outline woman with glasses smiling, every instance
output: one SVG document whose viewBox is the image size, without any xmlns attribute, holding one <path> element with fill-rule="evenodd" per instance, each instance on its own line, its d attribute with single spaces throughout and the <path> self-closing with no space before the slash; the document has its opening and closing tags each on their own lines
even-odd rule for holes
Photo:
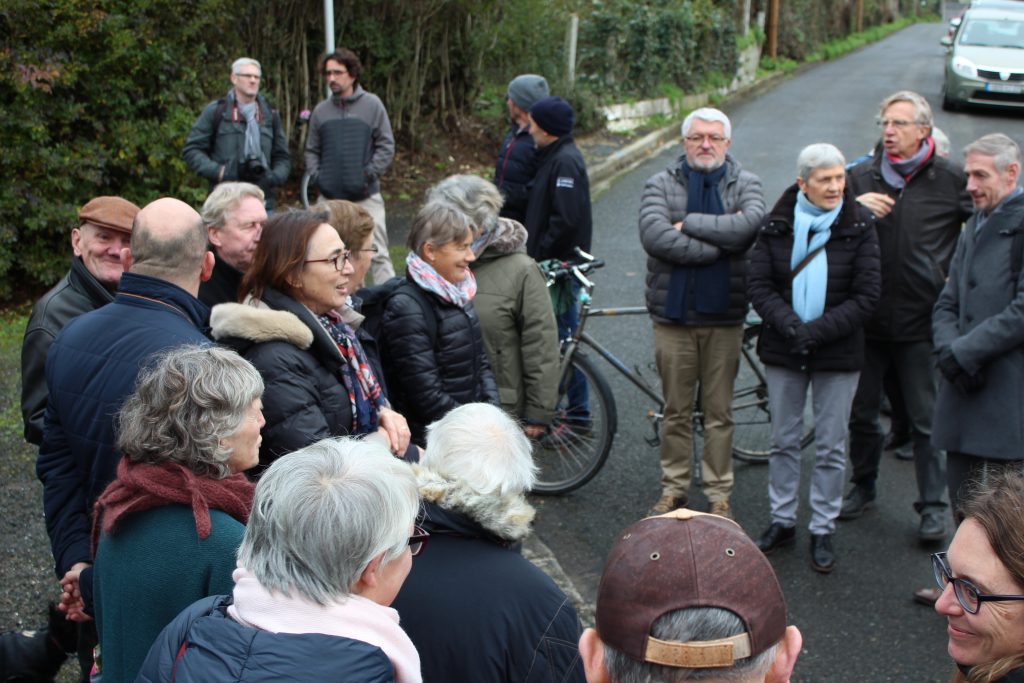
<svg viewBox="0 0 1024 683">
<path fill-rule="evenodd" d="M 324 215 L 293 210 L 273 215 L 266 223 L 251 266 L 242 281 L 242 290 L 249 293 L 242 304 L 220 304 L 211 313 L 212 336 L 235 348 L 259 370 L 265 382 L 264 412 L 267 422 L 260 451 L 260 463 L 263 468 L 282 455 L 325 437 L 381 433 L 393 454 L 403 456 L 410 447 L 410 433 L 405 419 L 391 408 L 379 376 L 379 366 L 367 354 L 355 333 L 338 312 L 345 305 L 351 287 L 355 287 L 350 251 Z"/>
<path fill-rule="evenodd" d="M 1024 477 L 1018 469 L 1009 467 L 1001 470 L 990 470 L 985 481 L 976 485 L 960 506 L 965 517 L 946 553 L 934 553 L 932 561 L 935 578 L 942 593 L 935 605 L 936 611 L 947 618 L 948 652 L 958 667 L 951 680 L 955 683 L 1008 683 L 1024 680 Z"/>
</svg>

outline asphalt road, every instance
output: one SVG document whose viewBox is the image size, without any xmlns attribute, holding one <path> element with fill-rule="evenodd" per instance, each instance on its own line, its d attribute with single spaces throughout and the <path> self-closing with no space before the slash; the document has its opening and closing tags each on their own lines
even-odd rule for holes
<svg viewBox="0 0 1024 683">
<path fill-rule="evenodd" d="M 858 521 L 841 523 L 836 536 L 837 567 L 831 575 L 819 575 L 809 568 L 806 504 L 801 506 L 797 544 L 773 554 L 772 560 L 789 601 L 790 621 L 802 629 L 805 641 L 794 681 L 947 681 L 952 666 L 945 652 L 945 622 L 930 609 L 911 603 L 912 590 L 932 583 L 928 554 L 945 547 L 921 547 L 916 540 L 917 516 L 912 507 L 916 494 L 912 464 L 886 455 L 882 463 L 878 506 Z M 732 152 L 746 168 L 762 176 L 769 207 L 795 178 L 795 156 L 804 145 L 824 141 L 836 144 L 850 160 L 871 149 L 879 134 L 874 122 L 880 100 L 895 90 L 912 89 L 924 94 L 935 110 L 936 123 L 952 138 L 954 158 L 959 159 L 962 146 L 988 132 L 1002 131 L 1024 143 L 1024 118 L 1020 114 L 984 111 L 950 114 L 939 109 L 944 51 L 937 42 L 946 29 L 940 24 L 915 25 L 844 58 L 807 69 L 758 96 L 724 106 L 733 121 Z M 601 361 L 616 397 L 619 429 L 609 461 L 597 477 L 579 491 L 560 498 L 538 498 L 537 534 L 550 546 L 585 598 L 594 599 L 605 554 L 621 529 L 644 515 L 660 494 L 657 452 L 643 441 L 651 433 L 645 417 L 650 402 Z M 594 205 L 594 253 L 609 262 L 596 276 L 595 306 L 642 305 L 644 256 L 637 239 L 637 217 L 644 180 L 670 165 L 682 150 L 676 146 L 618 180 Z M 630 366 L 637 366 L 655 380 L 650 322 L 644 317 L 594 319 L 588 330 Z M 738 522 L 754 537 L 768 525 L 767 467 L 737 464 L 732 506 Z M 812 458 L 811 448 L 804 452 L 804 502 Z M 705 505 L 701 495 L 690 495 L 695 506 Z"/>
</svg>

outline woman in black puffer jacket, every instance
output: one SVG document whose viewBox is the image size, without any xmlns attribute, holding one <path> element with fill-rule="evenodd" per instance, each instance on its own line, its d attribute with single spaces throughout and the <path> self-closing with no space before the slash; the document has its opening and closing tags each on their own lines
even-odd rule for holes
<svg viewBox="0 0 1024 683">
<path fill-rule="evenodd" d="M 476 290 L 475 279 L 469 265 L 476 259 L 471 246 L 478 229 L 464 213 L 447 202 L 436 200 L 427 202 L 413 221 L 407 243 L 411 251 L 407 259 L 407 285 L 399 288 L 387 301 L 381 320 L 380 346 L 387 384 L 395 407 L 408 421 L 414 443 L 424 445 L 426 427 L 453 408 L 466 403 L 483 402 L 499 405 L 496 383 L 487 360 L 480 326 L 471 302 Z"/>
<path fill-rule="evenodd" d="M 870 214 L 858 204 L 845 184 L 845 161 L 840 151 L 830 144 L 814 144 L 799 153 L 797 184 L 786 190 L 769 215 L 757 238 L 748 273 L 748 296 L 763 322 L 757 350 L 766 370 L 772 424 L 769 493 L 772 523 L 757 543 L 765 554 L 794 539 L 799 481 L 800 442 L 807 391 L 812 385 L 816 459 L 811 485 L 811 565 L 816 571 L 830 572 L 834 565 L 832 538 L 842 499 L 848 419 L 864 354 L 863 325 L 873 312 L 880 294 L 880 273 L 878 240 Z"/>
</svg>

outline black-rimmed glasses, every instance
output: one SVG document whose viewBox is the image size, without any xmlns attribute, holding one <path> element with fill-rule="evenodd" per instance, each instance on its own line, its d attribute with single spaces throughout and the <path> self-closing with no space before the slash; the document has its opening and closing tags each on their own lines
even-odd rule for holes
<svg viewBox="0 0 1024 683">
<path fill-rule="evenodd" d="M 348 250 L 346 250 L 327 258 L 321 259 L 313 259 L 304 261 L 305 264 L 322 262 L 329 263 L 333 266 L 336 271 L 341 272 L 344 267 L 344 263 L 351 262 L 352 252 Z"/>
<path fill-rule="evenodd" d="M 359 253 L 371 253 L 375 254 L 379 253 L 379 249 L 376 245 L 366 249 L 361 249 L 353 250 L 350 252 L 356 254 Z"/>
<path fill-rule="evenodd" d="M 947 559 L 947 552 L 932 553 L 932 562 L 935 579 L 939 587 L 943 590 L 952 582 L 955 595 L 961 607 L 968 613 L 977 615 L 982 602 L 1017 601 L 1024 600 L 1024 595 L 986 595 L 970 582 L 964 579 L 953 577 Z"/>
<path fill-rule="evenodd" d="M 424 551 L 430 536 L 429 533 L 420 527 L 414 525 L 414 531 L 407 541 L 410 548 L 411 555 L 414 557 L 419 555 Z"/>
</svg>

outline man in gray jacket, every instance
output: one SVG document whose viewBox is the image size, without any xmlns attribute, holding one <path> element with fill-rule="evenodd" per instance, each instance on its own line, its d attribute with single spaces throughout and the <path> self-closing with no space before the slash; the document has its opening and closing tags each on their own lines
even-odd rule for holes
<svg viewBox="0 0 1024 683">
<path fill-rule="evenodd" d="M 967 188 L 976 209 L 957 242 L 948 278 L 933 311 L 934 346 L 941 374 L 932 429 L 932 445 L 947 451 L 947 478 L 950 498 L 957 520 L 962 483 L 981 474 L 987 465 L 1024 460 L 1024 280 L 1021 275 L 1024 246 L 1024 190 L 1020 187 L 1021 155 L 1019 146 L 1007 136 L 997 133 L 984 136 L 964 148 Z"/>
<path fill-rule="evenodd" d="M 286 137 L 278 114 L 259 93 L 262 72 L 260 62 L 243 56 L 232 64 L 230 79 L 233 87 L 225 96 L 208 104 L 203 110 L 186 139 L 182 155 L 189 168 L 209 181 L 211 189 L 222 181 L 244 181 L 258 185 L 266 195 L 266 209 L 273 208 L 273 188 L 280 186 L 287 180 L 290 169 L 290 156 Z"/>
<path fill-rule="evenodd" d="M 696 387 L 699 381 L 705 420 L 704 448 L 702 454 L 703 490 L 715 515 L 730 516 L 729 497 L 733 488 L 731 398 L 738 365 L 746 308 L 746 274 L 748 253 L 766 210 L 760 178 L 742 168 L 729 153 L 731 125 L 723 111 L 704 107 L 689 114 L 682 125 L 684 154 L 675 166 L 652 177 L 645 185 L 639 219 L 640 239 L 647 254 L 646 300 L 653 322 L 656 360 L 666 401 L 661 440 L 662 494 L 650 514 L 659 515 L 687 504 L 693 446 L 692 412 Z"/>
<path fill-rule="evenodd" d="M 379 178 L 388 168 L 394 156 L 394 139 L 388 115 L 379 97 L 364 90 L 359 83 L 362 68 L 360 60 L 351 50 L 341 48 L 323 58 L 323 70 L 332 96 L 316 105 L 310 120 L 305 152 L 306 172 L 314 179 L 320 194 L 329 199 L 342 199 L 355 202 L 368 211 L 374 220 L 374 246 L 376 250 L 371 263 L 370 273 L 375 283 L 382 283 L 395 275 L 388 250 L 384 202 L 380 192 Z"/>
</svg>

